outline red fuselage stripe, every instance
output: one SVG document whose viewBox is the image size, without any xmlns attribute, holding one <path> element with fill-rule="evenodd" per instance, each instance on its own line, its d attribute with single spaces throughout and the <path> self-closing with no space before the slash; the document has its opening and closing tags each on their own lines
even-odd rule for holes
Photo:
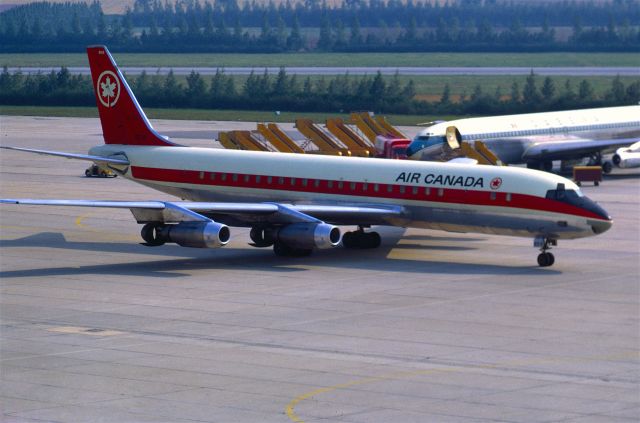
<svg viewBox="0 0 640 423">
<path fill-rule="evenodd" d="M 198 185 L 287 191 L 397 200 L 428 201 L 449 204 L 460 204 L 552 212 L 594 219 L 603 220 L 601 216 L 584 209 L 554 200 L 524 194 L 489 191 L 394 184 L 369 183 L 321 179 L 313 179 L 232 173 L 154 168 L 131 166 L 133 178 L 151 181 Z"/>
</svg>

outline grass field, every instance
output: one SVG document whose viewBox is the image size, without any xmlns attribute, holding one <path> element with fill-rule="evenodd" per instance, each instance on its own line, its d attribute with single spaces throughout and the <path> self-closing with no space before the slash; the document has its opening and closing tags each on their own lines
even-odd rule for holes
<svg viewBox="0 0 640 423">
<path fill-rule="evenodd" d="M 205 67 L 326 66 L 379 66 L 398 67 L 411 66 L 434 67 L 452 66 L 471 67 L 509 67 L 513 66 L 524 67 L 601 66 L 617 66 L 640 67 L 640 55 L 633 53 L 455 53 L 352 53 L 348 54 L 334 53 L 257 54 L 136 54 L 115 52 L 114 55 L 120 66 Z M 76 54 L 39 53 L 35 54 L 0 54 L 0 66 L 88 66 L 86 54 L 80 52 Z"/>
<path fill-rule="evenodd" d="M 274 112 L 221 110 L 183 109 L 162 109 L 144 108 L 146 115 L 151 119 L 196 120 L 256 122 L 269 122 L 282 123 L 291 122 L 300 117 L 307 117 L 317 122 L 323 122 L 329 117 L 341 117 L 347 121 L 349 115 L 334 113 L 326 113 L 284 112 L 277 116 Z M 98 117 L 97 108 L 93 107 L 52 107 L 30 106 L 10 106 L 0 105 L 0 115 L 27 116 L 76 117 Z M 400 115 L 385 115 L 392 124 L 411 126 L 439 119 L 453 120 L 458 116 Z"/>
</svg>

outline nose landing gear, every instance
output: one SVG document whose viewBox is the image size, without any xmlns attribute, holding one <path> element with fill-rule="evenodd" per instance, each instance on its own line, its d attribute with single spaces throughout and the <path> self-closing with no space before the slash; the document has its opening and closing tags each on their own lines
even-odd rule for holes
<svg viewBox="0 0 640 423">
<path fill-rule="evenodd" d="M 553 246 L 557 246 L 557 241 L 556 239 L 541 237 L 542 236 L 534 238 L 534 247 L 539 248 L 541 252 L 537 257 L 537 261 L 540 267 L 548 267 L 553 265 L 555 261 L 554 255 L 548 251 Z"/>
</svg>

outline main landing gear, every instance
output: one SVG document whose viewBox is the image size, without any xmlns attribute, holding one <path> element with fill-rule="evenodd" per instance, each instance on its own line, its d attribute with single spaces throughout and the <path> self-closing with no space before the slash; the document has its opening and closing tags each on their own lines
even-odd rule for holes
<svg viewBox="0 0 640 423">
<path fill-rule="evenodd" d="M 381 239 L 380 235 L 376 232 L 364 232 L 364 227 L 359 227 L 357 231 L 347 232 L 343 234 L 342 241 L 344 247 L 348 249 L 369 249 L 378 248 L 381 244 Z"/>
<path fill-rule="evenodd" d="M 276 237 L 273 230 L 267 227 L 253 227 L 250 232 L 250 237 L 253 242 L 249 245 L 260 248 L 271 247 L 272 245 L 275 254 L 280 257 L 305 257 L 311 255 L 313 250 L 310 248 L 299 248 L 288 245 L 276 239 Z"/>
<path fill-rule="evenodd" d="M 603 171 L 603 173 L 608 174 L 612 171 L 613 167 L 612 163 L 608 161 L 603 161 L 601 152 L 596 152 L 591 156 L 589 161 L 588 164 L 590 166 L 601 166 Z"/>
<path fill-rule="evenodd" d="M 553 246 L 557 246 L 557 241 L 556 239 L 541 237 L 536 237 L 534 240 L 534 247 L 540 248 L 541 253 L 538 255 L 537 260 L 540 267 L 548 267 L 553 265 L 555 261 L 554 255 L 548 251 Z"/>
<path fill-rule="evenodd" d="M 310 248 L 296 248 L 288 245 L 277 240 L 273 245 L 273 249 L 276 256 L 283 257 L 305 257 L 311 255 L 313 250 Z"/>
</svg>

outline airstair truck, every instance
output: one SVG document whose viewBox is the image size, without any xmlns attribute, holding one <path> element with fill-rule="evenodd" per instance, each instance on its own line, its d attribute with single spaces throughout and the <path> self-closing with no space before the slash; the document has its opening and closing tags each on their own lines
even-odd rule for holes
<svg viewBox="0 0 640 423">
<path fill-rule="evenodd" d="M 375 144 L 376 152 L 376 157 L 380 158 L 407 159 L 406 150 L 411 141 L 399 131 L 390 125 L 385 120 L 380 117 L 375 120 L 370 112 L 355 112 L 351 114 L 351 120 L 366 137 Z"/>
<path fill-rule="evenodd" d="M 375 140 L 376 153 L 376 157 L 380 158 L 401 159 L 407 159 L 407 149 L 411 141 L 409 139 L 397 138 L 389 138 L 382 136 L 377 136 Z"/>
</svg>

